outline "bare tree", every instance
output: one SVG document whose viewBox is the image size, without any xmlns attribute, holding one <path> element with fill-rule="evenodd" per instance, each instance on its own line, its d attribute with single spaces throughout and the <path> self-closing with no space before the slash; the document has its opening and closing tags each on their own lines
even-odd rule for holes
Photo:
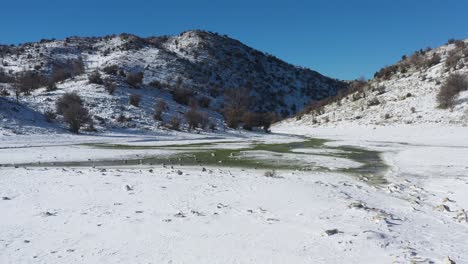
<svg viewBox="0 0 468 264">
<path fill-rule="evenodd" d="M 155 120 L 162 121 L 162 115 L 164 111 L 166 111 L 168 107 L 166 103 L 163 99 L 159 98 L 156 101 L 154 108 L 154 116 L 153 116 Z"/>
<path fill-rule="evenodd" d="M 237 128 L 243 115 L 247 110 L 249 106 L 249 97 L 250 91 L 246 88 L 239 88 L 237 89 L 230 89 L 226 91 L 224 96 L 225 100 L 224 116 L 228 127 L 233 128 Z"/>
<path fill-rule="evenodd" d="M 209 120 L 207 114 L 202 112 L 198 111 L 196 105 L 194 105 L 185 113 L 185 117 L 189 126 L 189 129 L 196 129 L 197 127 L 204 128 L 208 125 Z"/>
<path fill-rule="evenodd" d="M 24 94 L 25 95 L 30 95 L 32 91 L 46 84 L 46 80 L 39 73 L 35 72 L 25 72 L 21 74 L 16 78 L 16 80 L 15 85 L 18 91 Z"/>
<path fill-rule="evenodd" d="M 71 132 L 75 133 L 79 133 L 79 131 L 82 125 L 90 121 L 88 109 L 83 106 L 75 103 L 76 104 L 71 104 L 66 110 L 63 115 L 65 121 L 69 124 L 70 130 Z"/>
<path fill-rule="evenodd" d="M 88 109 L 83 105 L 83 101 L 79 95 L 75 93 L 66 93 L 60 97 L 56 103 L 56 113 L 63 115 L 64 121 L 68 123 L 70 128 L 70 131 L 74 133 L 78 133 L 82 125 L 88 122 L 90 118 L 89 115 Z"/>
<path fill-rule="evenodd" d="M 468 89 L 468 81 L 465 75 L 457 74 L 451 74 L 447 79 L 444 84 L 440 87 L 440 91 L 437 95 L 437 101 L 439 105 L 439 108 L 445 109 L 449 108 L 453 108 L 456 98 L 460 92 Z"/>
</svg>

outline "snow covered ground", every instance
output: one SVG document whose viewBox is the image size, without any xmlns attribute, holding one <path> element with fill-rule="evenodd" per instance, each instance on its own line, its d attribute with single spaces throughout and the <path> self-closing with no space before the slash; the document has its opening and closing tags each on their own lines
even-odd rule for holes
<svg viewBox="0 0 468 264">
<path fill-rule="evenodd" d="M 353 146 L 382 152 L 382 157 L 390 167 L 385 176 L 390 183 L 383 185 L 372 185 L 343 172 L 278 170 L 275 177 L 265 177 L 265 169 L 216 166 L 165 166 L 161 164 L 111 167 L 0 167 L 0 263 L 344 263 L 443 263 L 448 257 L 457 263 L 468 263 L 468 225 L 465 211 L 468 207 L 468 127 L 389 126 L 385 127 L 357 126 L 315 128 L 284 122 L 273 128 L 274 133 L 270 135 L 240 133 L 222 134 L 192 134 L 178 133 L 169 135 L 110 133 L 102 135 L 16 135 L 0 137 L 0 164 L 95 159 L 121 159 L 139 156 L 168 154 L 174 149 L 144 148 L 114 149 L 93 148 L 79 143 L 101 143 L 140 146 L 218 142 L 226 148 L 249 145 L 253 142 L 276 143 L 304 140 L 291 134 L 330 139 L 329 146 Z M 330 160 L 320 156 L 326 166 L 355 166 L 351 160 Z M 327 150 L 298 148 L 292 151 L 321 155 Z"/>
</svg>

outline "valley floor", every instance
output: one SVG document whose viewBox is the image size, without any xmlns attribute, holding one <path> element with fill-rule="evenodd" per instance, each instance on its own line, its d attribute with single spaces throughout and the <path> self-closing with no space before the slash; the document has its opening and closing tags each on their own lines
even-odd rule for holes
<svg viewBox="0 0 468 264">
<path fill-rule="evenodd" d="M 342 127 L 310 128 L 284 123 L 274 127 L 272 134 L 201 134 L 145 135 L 117 133 L 89 136 L 72 136 L 65 134 L 49 136 L 0 136 L 0 187 L 0 263 L 385 263 L 441 263 L 449 258 L 458 263 L 468 263 L 468 224 L 467 220 L 468 200 L 468 127 Z M 333 140 L 323 143 L 330 148 L 308 149 L 313 155 L 282 153 L 270 153 L 266 151 L 247 152 L 255 158 L 284 159 L 290 162 L 308 162 L 327 166 L 328 170 L 298 170 L 278 169 L 273 177 L 265 177 L 266 168 L 248 168 L 213 165 L 125 164 L 128 160 L 156 156 L 173 155 L 177 148 L 155 146 L 198 144 L 190 148 L 243 148 L 254 143 L 273 144 L 305 140 L 297 135 Z M 353 146 L 368 150 L 379 151 L 388 168 L 385 172 L 386 184 L 373 184 L 341 169 L 357 167 L 356 162 L 332 155 L 324 156 L 318 152 L 339 152 L 338 146 Z M 60 166 L 60 162 L 97 162 L 95 166 Z M 99 160 L 123 160 L 120 166 L 99 166 Z M 108 147 L 98 148 L 95 143 L 107 143 Z M 37 162 L 44 164 L 53 162 L 54 166 L 37 166 Z"/>
</svg>

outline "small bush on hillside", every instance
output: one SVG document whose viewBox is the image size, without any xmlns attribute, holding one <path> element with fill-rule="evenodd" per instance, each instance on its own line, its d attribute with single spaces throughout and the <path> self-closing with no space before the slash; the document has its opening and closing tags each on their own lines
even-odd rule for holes
<svg viewBox="0 0 468 264">
<path fill-rule="evenodd" d="M 87 123 L 90 119 L 88 110 L 84 106 L 77 104 L 72 104 L 65 111 L 63 116 L 65 121 L 69 124 L 70 130 L 71 132 L 75 133 L 79 133 L 79 131 L 83 124 Z"/>
<path fill-rule="evenodd" d="M 168 107 L 165 101 L 160 98 L 158 98 L 155 103 L 154 108 L 154 113 L 153 118 L 158 121 L 162 121 L 162 116 L 163 112 L 167 110 Z"/>
<path fill-rule="evenodd" d="M 139 107 L 139 106 L 141 99 L 141 95 L 135 94 L 131 94 L 129 97 L 129 104 L 135 106 L 135 107 Z"/>
<path fill-rule="evenodd" d="M 119 67 L 116 65 L 110 65 L 105 67 L 101 70 L 105 73 L 111 75 L 117 75 L 119 70 Z"/>
<path fill-rule="evenodd" d="M 137 87 L 141 85 L 143 81 L 144 76 L 143 72 L 139 72 L 133 73 L 134 72 L 130 72 L 126 74 L 126 82 L 131 86 L 136 88 Z"/>
<path fill-rule="evenodd" d="M 57 114 L 63 115 L 63 114 L 68 107 L 73 104 L 76 104 L 83 105 L 83 101 L 79 95 L 74 92 L 70 93 L 66 93 L 64 94 L 57 100 L 56 105 L 56 110 Z"/>
<path fill-rule="evenodd" d="M 71 61 L 71 73 L 70 73 L 72 77 L 80 75 L 84 73 L 85 71 L 84 63 L 81 57 L 77 59 Z"/>
<path fill-rule="evenodd" d="M 15 85 L 18 91 L 23 93 L 25 95 L 30 95 L 32 91 L 37 89 L 42 86 L 47 85 L 47 79 L 43 77 L 43 76 L 36 72 L 24 72 L 16 78 L 16 80 Z"/>
<path fill-rule="evenodd" d="M 250 90 L 247 88 L 237 88 L 232 89 L 227 89 L 224 95 L 225 101 L 225 106 L 223 112 L 227 126 L 234 129 L 238 128 L 242 117 L 249 107 L 249 99 Z"/>
<path fill-rule="evenodd" d="M 445 67 L 448 69 L 446 70 L 456 69 L 456 67 L 461 58 L 461 57 L 457 52 L 453 51 L 451 51 L 448 55 L 446 60 L 445 63 Z"/>
<path fill-rule="evenodd" d="M 237 129 L 238 128 L 240 123 L 240 119 L 241 113 L 237 111 L 234 109 L 228 109 L 224 111 L 224 116 L 226 124 L 229 128 Z"/>
<path fill-rule="evenodd" d="M 101 74 L 97 71 L 92 72 L 89 76 L 88 74 L 88 79 L 89 83 L 94 84 L 103 84 L 103 79 L 102 81 Z"/>
<path fill-rule="evenodd" d="M 54 67 L 52 71 L 52 83 L 62 82 L 63 81 L 71 77 L 71 75 L 66 69 L 59 67 Z"/>
<path fill-rule="evenodd" d="M 251 130 L 255 127 L 259 126 L 259 125 L 261 118 L 259 114 L 251 112 L 247 112 L 245 113 L 244 114 L 242 118 L 243 128 L 243 129 L 247 130 Z"/>
<path fill-rule="evenodd" d="M 199 127 L 201 128 L 205 128 L 208 124 L 209 120 L 207 114 L 199 111 L 194 107 L 192 107 L 185 113 L 185 117 L 189 127 L 189 129 L 195 129 Z"/>
<path fill-rule="evenodd" d="M 379 71 L 374 74 L 374 77 L 379 79 L 388 80 L 397 72 L 398 72 L 398 66 L 394 65 L 390 66 L 388 66 L 383 68 Z"/>
<path fill-rule="evenodd" d="M 177 86 L 172 92 L 173 99 L 178 103 L 184 105 L 188 105 L 190 102 L 193 96 L 193 92 L 191 90 Z"/>
<path fill-rule="evenodd" d="M 110 80 L 106 79 L 105 81 L 104 79 L 104 87 L 106 91 L 107 91 L 109 95 L 113 95 L 117 88 L 117 85 L 113 82 Z"/>
<path fill-rule="evenodd" d="M 464 49 L 466 47 L 466 43 L 462 40 L 456 40 L 454 43 L 456 48 L 459 49 Z"/>
<path fill-rule="evenodd" d="M 460 92 L 468 89 L 468 82 L 466 76 L 459 74 L 451 74 L 445 82 L 440 88 L 439 92 L 437 95 L 437 101 L 439 105 L 439 108 L 445 109 L 449 108 L 453 108 L 456 98 Z"/>
<path fill-rule="evenodd" d="M 64 121 L 68 123 L 70 128 L 70 131 L 74 133 L 78 133 L 82 125 L 89 121 L 89 114 L 88 109 L 83 106 L 83 101 L 79 95 L 75 93 L 66 93 L 60 97 L 56 103 L 56 113 L 63 115 Z"/>
<path fill-rule="evenodd" d="M 425 60 L 423 54 L 420 52 L 415 52 L 415 53 L 411 55 L 408 59 L 408 63 L 409 63 L 417 69 L 422 68 L 420 67 L 424 66 Z"/>
<path fill-rule="evenodd" d="M 173 116 L 170 121 L 169 124 L 169 128 L 173 130 L 179 130 L 180 128 L 180 123 L 181 123 L 179 118 L 175 116 Z"/>
<path fill-rule="evenodd" d="M 468 56 L 468 46 L 464 49 L 463 48 L 462 55 L 463 53 L 463 57 L 467 58 Z"/>
<path fill-rule="evenodd" d="M 251 130 L 256 127 L 262 128 L 265 132 L 269 132 L 269 129 L 274 118 L 274 115 L 269 113 L 262 113 L 246 112 L 242 117 L 243 128 L 247 130 Z"/>
<path fill-rule="evenodd" d="M 57 115 L 53 110 L 49 109 L 50 110 L 47 110 L 43 113 L 45 118 L 47 122 L 51 123 L 52 121 L 56 119 Z"/>
<path fill-rule="evenodd" d="M 212 100 L 208 97 L 204 96 L 200 97 L 199 97 L 197 101 L 199 106 L 203 108 L 209 108 L 211 101 Z"/>
<path fill-rule="evenodd" d="M 49 82 L 46 87 L 46 91 L 49 92 L 56 91 L 57 89 L 57 87 L 55 83 L 51 82 Z"/>
<path fill-rule="evenodd" d="M 439 55 L 436 53 L 434 53 L 432 57 L 426 60 L 425 61 L 424 63 L 426 68 L 429 68 L 440 63 L 441 59 L 440 55 Z"/>
</svg>

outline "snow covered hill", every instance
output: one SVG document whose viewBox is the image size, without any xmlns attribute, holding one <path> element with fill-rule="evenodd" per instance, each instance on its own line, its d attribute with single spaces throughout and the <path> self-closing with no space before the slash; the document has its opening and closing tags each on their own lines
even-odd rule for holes
<svg viewBox="0 0 468 264">
<path fill-rule="evenodd" d="M 163 99 L 170 108 L 163 115 L 163 120 L 167 121 L 174 116 L 182 117 L 187 110 L 190 100 L 195 100 L 210 119 L 220 127 L 224 127 L 222 114 L 225 90 L 243 88 L 249 91 L 250 98 L 249 109 L 256 112 L 273 112 L 284 117 L 291 115 L 302 109 L 311 100 L 319 100 L 335 94 L 340 89 L 345 87 L 346 83 L 323 76 L 312 70 L 291 65 L 280 60 L 275 57 L 253 49 L 231 38 L 206 31 L 195 30 L 184 32 L 177 36 L 167 36 L 143 38 L 128 34 L 89 38 L 71 37 L 64 40 L 45 40 L 35 43 L 28 43 L 17 46 L 0 46 L 0 90 L 4 96 L 0 110 L 0 122 L 2 127 L 14 127 L 16 132 L 26 132 L 30 128 L 22 129 L 22 125 L 32 125 L 42 127 L 52 127 L 43 122 L 44 118 L 31 121 L 30 117 L 19 114 L 12 115 L 11 112 L 26 111 L 42 113 L 48 109 L 53 109 L 58 96 L 66 92 L 75 91 L 84 98 L 85 103 L 96 120 L 97 126 L 105 129 L 117 127 L 134 127 L 138 129 L 154 129 L 157 125 L 152 118 L 154 101 L 158 98 Z M 19 100 L 20 106 L 10 106 L 15 100 L 13 78 L 26 72 L 37 75 L 30 96 L 20 96 Z M 142 99 L 140 108 L 128 104 L 130 94 L 140 95 Z M 142 83 L 133 84 L 128 82 L 129 75 L 143 73 Z M 88 76 L 96 71 L 100 72 L 102 82 L 92 83 L 88 82 Z M 57 90 L 45 88 L 51 81 L 56 83 Z M 125 116 L 127 121 L 123 124 L 117 121 L 119 116 Z M 109 90 L 110 83 L 116 86 L 113 94 Z"/>
<path fill-rule="evenodd" d="M 403 56 L 401 61 L 394 65 L 386 67 L 376 73 L 374 78 L 368 82 L 355 82 L 348 93 L 344 92 L 340 95 L 321 102 L 315 102 L 294 118 L 284 121 L 284 126 L 288 126 L 292 123 L 315 126 L 330 126 L 350 124 L 357 125 L 383 125 L 406 124 L 447 124 L 468 125 L 468 87 L 465 87 L 455 99 L 453 108 L 443 109 L 438 107 L 437 96 L 441 88 L 450 76 L 458 74 L 468 77 L 468 67 L 464 66 L 468 63 L 468 40 L 464 41 L 452 41 L 448 44 L 435 49 L 427 49 L 418 51 L 410 56 Z"/>
</svg>

